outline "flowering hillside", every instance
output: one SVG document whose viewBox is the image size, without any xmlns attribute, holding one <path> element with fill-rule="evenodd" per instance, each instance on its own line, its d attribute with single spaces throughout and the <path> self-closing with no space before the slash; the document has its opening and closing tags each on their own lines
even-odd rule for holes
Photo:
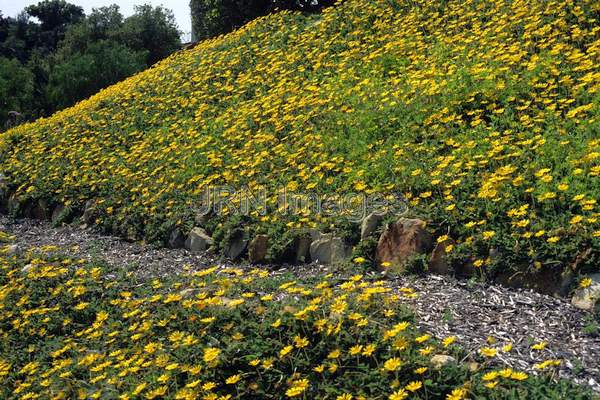
<svg viewBox="0 0 600 400">
<path fill-rule="evenodd" d="M 452 256 L 489 273 L 513 269 L 544 270 L 559 273 L 570 267 L 586 273 L 599 266 L 600 225 L 597 201 L 600 190 L 600 7 L 596 1 L 449 0 L 419 0 L 408 3 L 396 0 L 346 1 L 313 17 L 287 11 L 256 20 L 234 33 L 208 40 L 49 118 L 15 128 L 0 137 L 0 166 L 19 201 L 41 200 L 81 210 L 87 200 L 95 200 L 95 224 L 132 238 L 165 241 L 175 227 L 187 233 L 194 225 L 194 210 L 207 186 L 267 187 L 272 212 L 262 216 L 255 213 L 243 219 L 229 217 L 227 208 L 208 222 L 215 237 L 224 237 L 223 227 L 242 223 L 248 235 L 269 231 L 276 238 L 291 228 L 339 229 L 343 215 L 328 216 L 307 212 L 283 215 L 274 211 L 279 186 L 295 191 L 315 191 L 328 195 L 349 193 L 402 193 L 412 214 L 426 221 L 434 236 L 453 239 Z"/>
</svg>

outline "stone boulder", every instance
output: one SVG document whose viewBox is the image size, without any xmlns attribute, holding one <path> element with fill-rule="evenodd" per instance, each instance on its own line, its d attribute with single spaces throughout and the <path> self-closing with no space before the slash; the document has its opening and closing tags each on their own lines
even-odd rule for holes
<svg viewBox="0 0 600 400">
<path fill-rule="evenodd" d="M 7 208 L 7 213 L 12 216 L 18 216 L 21 210 L 21 203 L 19 199 L 16 194 L 12 193 L 9 197 L 7 201 L 6 210 Z"/>
<path fill-rule="evenodd" d="M 292 258 L 294 262 L 298 264 L 305 263 L 310 261 L 310 247 L 312 242 L 310 236 L 300 236 L 294 239 L 292 246 Z"/>
<path fill-rule="evenodd" d="M 58 204 L 54 209 L 51 215 L 51 221 L 53 224 L 57 224 L 60 222 L 68 222 L 66 221 L 61 221 L 61 219 L 64 219 L 65 215 L 64 216 L 66 207 L 62 204 Z"/>
<path fill-rule="evenodd" d="M 30 215 L 27 216 L 34 219 L 43 220 L 50 220 L 51 216 L 50 208 L 45 200 L 41 199 L 35 202 L 34 202 L 30 210 Z"/>
<path fill-rule="evenodd" d="M 207 250 L 213 243 L 212 238 L 207 234 L 205 230 L 199 227 L 195 227 L 190 231 L 184 244 L 185 248 L 191 252 L 203 252 Z"/>
<path fill-rule="evenodd" d="M 96 205 L 94 200 L 89 200 L 85 202 L 84 211 L 82 217 L 82 221 L 87 225 L 91 225 L 95 222 L 97 215 Z"/>
<path fill-rule="evenodd" d="M 600 273 L 599 273 L 589 275 L 592 281 L 591 285 L 585 288 L 578 288 L 575 292 L 571 300 L 572 305 L 580 309 L 593 312 L 597 310 L 600 311 Z"/>
<path fill-rule="evenodd" d="M 437 274 L 446 275 L 451 273 L 451 269 L 447 259 L 447 247 L 456 243 L 450 238 L 436 244 L 432 252 L 428 266 L 429 266 L 429 272 Z"/>
<path fill-rule="evenodd" d="M 248 242 L 243 232 L 239 232 L 232 236 L 229 241 L 223 252 L 226 257 L 232 260 L 240 258 L 244 253 L 247 248 Z"/>
<path fill-rule="evenodd" d="M 442 354 L 438 354 L 440 355 L 434 355 L 430 360 L 430 362 L 434 369 L 439 369 L 446 365 L 456 363 L 456 359 L 453 357 L 448 355 Z"/>
<path fill-rule="evenodd" d="M 168 244 L 169 248 L 175 249 L 182 248 L 185 246 L 186 237 L 185 236 L 179 228 L 176 228 L 171 231 L 168 241 Z"/>
<path fill-rule="evenodd" d="M 252 239 L 248 246 L 248 259 L 250 263 L 262 263 L 266 261 L 266 259 L 268 248 L 268 236 L 263 234 L 259 234 Z"/>
<path fill-rule="evenodd" d="M 400 218 L 396 222 L 388 224 L 380 236 L 376 251 L 376 260 L 379 266 L 384 262 L 390 265 L 385 269 L 394 274 L 399 274 L 405 272 L 407 263 L 413 256 L 430 252 L 433 246 L 433 241 L 432 237 L 426 229 L 426 223 L 419 219 Z"/>
<path fill-rule="evenodd" d="M 332 264 L 342 262 L 347 260 L 351 257 L 352 251 L 351 247 L 346 244 L 342 238 L 327 235 L 323 235 L 311 243 L 309 251 L 311 260 L 324 264 Z"/>
<path fill-rule="evenodd" d="M 19 248 L 18 245 L 12 244 L 13 245 L 9 245 L 6 249 L 6 253 L 9 257 L 10 256 L 17 254 L 19 252 Z"/>
<path fill-rule="evenodd" d="M 364 218 L 361 223 L 361 240 L 367 239 L 380 225 L 385 217 L 384 213 L 373 212 Z"/>
</svg>

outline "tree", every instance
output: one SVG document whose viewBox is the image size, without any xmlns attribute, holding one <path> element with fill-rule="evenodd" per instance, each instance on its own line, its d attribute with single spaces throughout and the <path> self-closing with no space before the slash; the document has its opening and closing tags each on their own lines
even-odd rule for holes
<svg viewBox="0 0 600 400">
<path fill-rule="evenodd" d="M 172 11 L 159 6 L 156 7 L 147 4 L 139 6 L 135 6 L 135 14 L 125 19 L 120 33 L 121 41 L 133 50 L 137 51 L 148 50 L 148 55 L 146 61 L 147 65 L 151 65 L 159 60 L 164 58 L 181 47 L 180 34 Z"/>
<path fill-rule="evenodd" d="M 191 7 L 193 31 L 193 40 L 200 40 L 229 32 L 241 26 L 251 20 L 259 16 L 267 14 L 273 6 L 273 0 L 191 0 Z"/>
<path fill-rule="evenodd" d="M 50 101 L 57 110 L 71 105 L 84 98 L 91 96 L 100 90 L 141 70 L 145 67 L 146 51 L 134 51 L 119 43 L 103 40 L 89 45 L 85 51 L 80 53 L 75 53 L 72 57 L 53 67 L 50 74 L 47 90 L 47 95 Z"/>
<path fill-rule="evenodd" d="M 190 7 L 191 7 L 193 32 L 193 40 L 200 40 L 229 32 L 260 16 L 263 16 L 276 9 L 292 9 L 310 12 L 315 12 L 324 7 L 330 6 L 334 4 L 335 0 L 191 0 Z"/>
<path fill-rule="evenodd" d="M 27 118 L 27 113 L 32 99 L 33 89 L 33 77 L 30 71 L 17 60 L 0 57 L 0 130 L 5 129 L 12 119 L 18 119 L 18 114 L 23 119 Z"/>
<path fill-rule="evenodd" d="M 40 31 L 38 39 L 38 47 L 44 47 L 50 52 L 55 50 L 58 43 L 63 38 L 65 33 L 69 26 L 81 21 L 85 15 L 82 8 L 73 4 L 68 3 L 64 0 L 45 0 L 35 5 L 32 5 L 26 8 L 26 12 L 29 16 L 37 18 L 40 22 Z"/>
<path fill-rule="evenodd" d="M 88 45 L 95 42 L 103 40 L 111 40 L 124 44 L 121 37 L 121 33 L 123 26 L 123 16 L 118 5 L 114 4 L 106 7 L 94 8 L 89 16 L 78 23 L 70 26 L 66 33 L 64 38 L 60 43 L 54 58 L 62 62 L 75 53 L 85 51 Z"/>
<path fill-rule="evenodd" d="M 2 64 L 2 103 L 0 110 L 0 124 L 5 123 L 7 111 L 20 111 L 26 120 L 47 115 L 87 97 L 108 86 L 143 69 L 179 49 L 181 45 L 178 31 L 172 12 L 164 8 L 145 5 L 136 7 L 134 15 L 125 19 L 116 4 L 95 9 L 86 18 L 81 7 L 68 3 L 64 0 L 44 0 L 28 7 L 17 18 L 6 18 L 0 12 L 0 57 L 4 57 Z"/>
</svg>

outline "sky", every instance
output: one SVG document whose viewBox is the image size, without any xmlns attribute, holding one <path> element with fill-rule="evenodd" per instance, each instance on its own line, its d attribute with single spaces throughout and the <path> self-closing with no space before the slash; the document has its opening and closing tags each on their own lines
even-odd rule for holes
<svg viewBox="0 0 600 400">
<path fill-rule="evenodd" d="M 113 4 L 119 4 L 121 13 L 125 16 L 133 14 L 134 5 L 147 4 L 151 4 L 156 7 L 160 5 L 172 10 L 175 16 L 179 29 L 183 34 L 182 40 L 185 42 L 189 41 L 191 36 L 191 20 L 189 4 L 189 0 L 99 0 L 85 0 L 81 1 L 73 0 L 66 0 L 70 3 L 75 4 L 83 8 L 86 14 L 90 13 L 92 9 Z M 27 0 L 0 0 L 0 10 L 4 16 L 9 16 L 14 17 L 30 4 L 38 4 L 39 0 L 31 1 Z"/>
</svg>

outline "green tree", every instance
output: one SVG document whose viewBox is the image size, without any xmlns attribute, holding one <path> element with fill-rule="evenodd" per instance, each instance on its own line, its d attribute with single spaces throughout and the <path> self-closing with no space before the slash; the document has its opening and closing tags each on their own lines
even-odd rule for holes
<svg viewBox="0 0 600 400">
<path fill-rule="evenodd" d="M 25 10 L 28 15 L 36 18 L 40 22 L 39 29 L 37 47 L 42 48 L 49 52 L 55 51 L 59 41 L 63 39 L 65 33 L 70 26 L 82 20 L 85 16 L 84 12 L 82 8 L 73 4 L 68 3 L 64 0 L 45 0 L 37 4 L 29 6 Z"/>
<path fill-rule="evenodd" d="M 68 59 L 53 67 L 49 76 L 47 95 L 50 102 L 57 110 L 69 106 L 82 99 L 89 97 L 100 90 L 141 70 L 145 67 L 146 51 L 134 51 L 119 43 L 103 40 L 89 45 L 84 52 L 74 54 Z"/>
<path fill-rule="evenodd" d="M 159 6 L 156 7 L 147 4 L 135 7 L 135 13 L 131 16 L 125 19 L 123 26 L 119 34 L 121 38 L 121 42 L 136 51 L 149 51 L 146 60 L 147 65 L 151 65 L 167 56 L 181 47 L 180 34 L 172 11 Z"/>
<path fill-rule="evenodd" d="M 16 59 L 9 59 L 4 57 L 0 57 L 0 130 L 5 129 L 10 124 L 16 120 L 27 118 L 28 108 L 32 100 L 33 92 L 33 74 Z"/>
<path fill-rule="evenodd" d="M 90 14 L 85 19 L 78 23 L 71 26 L 65 34 L 65 38 L 61 41 L 55 54 L 54 59 L 60 62 L 63 62 L 76 53 L 80 53 L 86 50 L 87 46 L 98 41 L 105 40 L 115 41 L 124 44 L 121 37 L 121 33 L 123 26 L 123 16 L 120 12 L 119 6 L 114 4 L 106 7 L 94 8 Z"/>
<path fill-rule="evenodd" d="M 313 12 L 317 11 L 324 7 L 330 6 L 334 4 L 335 0 L 191 0 L 190 7 L 191 7 L 193 31 L 193 40 L 200 40 L 229 32 L 260 16 L 265 15 L 277 9 L 292 9 Z"/>
</svg>

